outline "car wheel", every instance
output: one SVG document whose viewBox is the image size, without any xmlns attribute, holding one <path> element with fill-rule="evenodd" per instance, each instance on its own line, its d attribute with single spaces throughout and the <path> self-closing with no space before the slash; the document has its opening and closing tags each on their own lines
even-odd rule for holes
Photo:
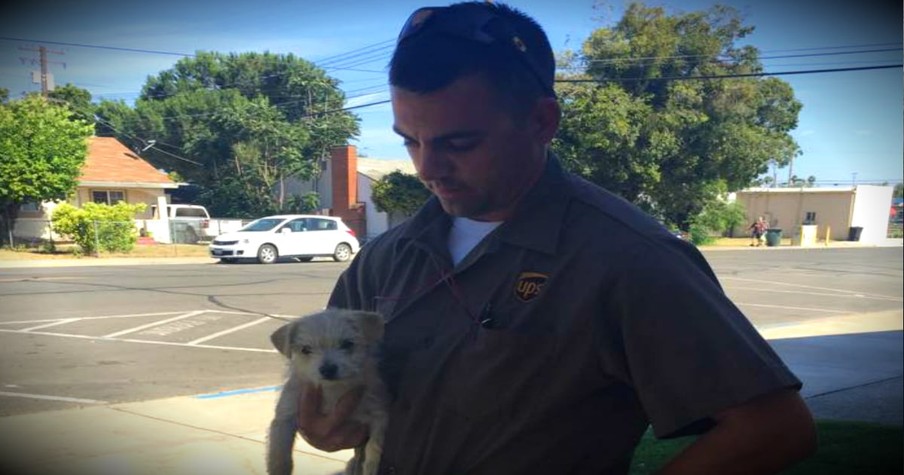
<svg viewBox="0 0 904 475">
<path fill-rule="evenodd" d="M 333 260 L 337 262 L 341 262 L 348 261 L 351 257 L 352 253 L 352 249 L 347 243 L 341 243 L 337 245 L 333 255 Z"/>
<path fill-rule="evenodd" d="M 259 249 L 257 256 L 258 261 L 263 264 L 271 264 L 275 262 L 278 258 L 278 252 L 275 246 L 268 244 L 263 244 Z"/>
</svg>

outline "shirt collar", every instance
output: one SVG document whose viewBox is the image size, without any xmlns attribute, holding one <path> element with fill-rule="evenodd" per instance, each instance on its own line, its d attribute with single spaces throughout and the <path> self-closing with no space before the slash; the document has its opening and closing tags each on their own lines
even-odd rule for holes
<svg viewBox="0 0 904 475">
<path fill-rule="evenodd" d="M 571 196 L 566 176 L 557 158 L 550 152 L 543 174 L 537 182 L 522 199 L 513 216 L 497 229 L 497 236 L 501 241 L 517 246 L 555 255 L 558 245 L 560 232 Z M 408 223 L 400 237 L 405 240 L 415 240 L 426 244 L 438 252 L 446 252 L 446 241 L 451 223 L 451 218 L 443 210 L 437 198 L 432 196 L 427 203 L 418 210 Z"/>
</svg>

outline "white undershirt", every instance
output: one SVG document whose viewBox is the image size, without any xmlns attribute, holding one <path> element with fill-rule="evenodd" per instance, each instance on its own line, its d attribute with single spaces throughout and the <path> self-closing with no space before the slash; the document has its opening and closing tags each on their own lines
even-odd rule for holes
<svg viewBox="0 0 904 475">
<path fill-rule="evenodd" d="M 452 259 L 454 265 L 458 265 L 471 250 L 485 237 L 501 224 L 501 221 L 491 222 L 477 221 L 461 217 L 455 217 L 448 237 L 448 246 Z"/>
</svg>

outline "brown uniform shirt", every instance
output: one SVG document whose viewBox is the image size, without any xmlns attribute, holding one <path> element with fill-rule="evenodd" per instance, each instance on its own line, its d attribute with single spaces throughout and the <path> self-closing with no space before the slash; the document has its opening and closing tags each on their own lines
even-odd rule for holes
<svg viewBox="0 0 904 475">
<path fill-rule="evenodd" d="M 450 219 L 433 198 L 412 219 L 369 242 L 340 279 L 330 299 L 331 306 L 379 311 L 386 319 L 383 372 L 393 396 L 383 459 L 383 473 L 416 474 L 579 474 L 626 473 L 634 447 L 650 423 L 659 438 L 701 432 L 710 426 L 709 416 L 758 395 L 801 384 L 722 291 L 708 264 L 694 247 L 678 239 L 638 209 L 598 187 L 562 171 L 556 159 L 551 156 L 544 176 L 520 204 L 515 216 L 492 232 L 454 269 L 446 246 Z"/>
</svg>

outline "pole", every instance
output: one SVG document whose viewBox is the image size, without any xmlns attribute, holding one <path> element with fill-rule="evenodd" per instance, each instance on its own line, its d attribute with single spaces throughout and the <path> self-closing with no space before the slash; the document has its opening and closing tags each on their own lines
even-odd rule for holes
<svg viewBox="0 0 904 475">
<path fill-rule="evenodd" d="M 47 97 L 49 92 L 48 87 L 48 73 L 47 54 L 47 50 L 45 46 L 40 46 L 39 49 L 40 73 L 41 73 L 41 86 L 42 96 Z"/>
<path fill-rule="evenodd" d="M 99 248 L 99 238 L 98 231 L 97 220 L 93 221 L 95 236 L 95 257 L 100 257 L 99 254 L 100 249 Z"/>
</svg>

